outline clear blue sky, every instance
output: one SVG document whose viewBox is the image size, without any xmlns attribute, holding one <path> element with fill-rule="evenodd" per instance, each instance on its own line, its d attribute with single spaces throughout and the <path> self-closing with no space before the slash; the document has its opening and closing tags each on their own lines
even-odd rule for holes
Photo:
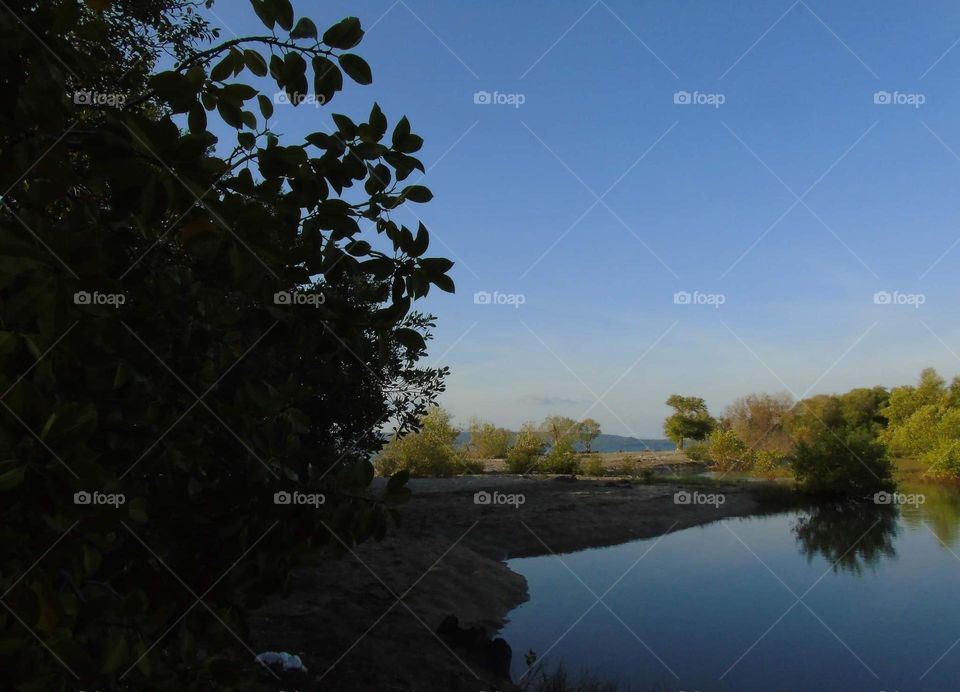
<svg viewBox="0 0 960 692">
<path fill-rule="evenodd" d="M 790 390 L 797 395 L 911 382 L 925 365 L 951 376 L 960 369 L 957 314 L 960 207 L 960 43 L 960 5 L 942 0 L 918 4 L 886 1 L 683 1 L 355 0 L 293 3 L 322 28 L 353 13 L 369 31 L 357 50 L 373 67 L 373 86 L 351 86 L 327 108 L 278 108 L 273 129 L 294 138 L 329 127 L 331 110 L 364 119 L 375 99 L 393 122 L 404 114 L 426 141 L 421 154 L 435 199 L 414 209 L 434 234 L 430 253 L 454 258 L 457 294 L 432 293 L 421 307 L 440 316 L 431 355 L 453 369 L 442 401 L 462 423 L 475 414 L 511 428 L 552 413 L 599 419 L 605 432 L 660 437 L 666 397 L 673 392 L 705 396 L 714 414 L 743 392 Z M 213 8 L 225 38 L 263 31 L 245 0 L 220 1 Z M 923 305 L 873 303 L 876 291 L 923 294 Z M 678 291 L 723 295 L 722 306 L 674 303 Z M 523 295 L 523 305 L 473 303 L 476 291 Z M 474 103 L 477 91 L 522 96 L 523 105 Z M 674 103 L 681 90 L 721 104 Z M 898 93 L 901 103 L 875 103 L 875 92 Z"/>
</svg>

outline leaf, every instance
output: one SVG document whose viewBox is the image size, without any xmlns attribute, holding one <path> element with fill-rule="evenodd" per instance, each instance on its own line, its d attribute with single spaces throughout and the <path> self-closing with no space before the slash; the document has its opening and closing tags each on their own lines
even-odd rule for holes
<svg viewBox="0 0 960 692">
<path fill-rule="evenodd" d="M 267 0 L 251 0 L 255 12 L 262 22 L 268 29 L 272 30 L 276 21 L 276 15 L 272 3 L 268 3 Z"/>
<path fill-rule="evenodd" d="M 447 274 L 442 274 L 438 275 L 430 276 L 430 281 L 440 289 L 448 293 L 455 293 L 455 285 L 452 279 Z"/>
<path fill-rule="evenodd" d="M 401 195 L 406 199 L 416 203 L 425 203 L 430 201 L 433 197 L 432 192 L 424 186 L 420 185 L 412 185 L 407 187 L 402 191 Z"/>
<path fill-rule="evenodd" d="M 230 52 L 210 71 L 210 79 L 214 81 L 222 82 L 233 73 L 234 65 L 234 54 Z"/>
<path fill-rule="evenodd" d="M 419 257 L 427 250 L 429 243 L 429 234 L 426 228 L 422 222 L 419 222 L 418 229 L 416 237 L 407 253 L 412 257 Z"/>
<path fill-rule="evenodd" d="M 348 116 L 341 114 L 335 113 L 331 116 L 337 126 L 338 131 L 342 138 L 346 140 L 353 139 L 356 133 L 356 126 Z"/>
<path fill-rule="evenodd" d="M 453 267 L 453 263 L 451 260 L 444 258 L 427 258 L 419 260 L 420 265 L 429 275 L 433 276 L 445 274 Z"/>
<path fill-rule="evenodd" d="M 260 94 L 257 98 L 261 113 L 266 120 L 273 116 L 274 109 L 273 104 L 267 96 Z"/>
<path fill-rule="evenodd" d="M 289 31 L 293 25 L 294 13 L 290 0 L 267 0 L 272 7 L 275 14 L 277 23 L 286 31 Z"/>
<path fill-rule="evenodd" d="M 399 151 L 400 144 L 410 136 L 410 123 L 406 116 L 403 116 L 398 122 L 394 129 L 392 136 L 392 141 L 393 147 Z"/>
<path fill-rule="evenodd" d="M 322 39 L 323 43 L 334 48 L 345 50 L 351 49 L 360 42 L 364 34 L 359 21 L 358 17 L 347 17 L 342 20 L 328 29 L 323 35 Z"/>
<path fill-rule="evenodd" d="M 309 18 L 303 17 L 298 21 L 296 25 L 290 33 L 290 38 L 311 38 L 316 39 L 318 35 L 317 27 L 315 25 Z"/>
<path fill-rule="evenodd" d="M 256 76 L 263 77 L 267 75 L 268 70 L 266 62 L 258 52 L 251 49 L 245 49 L 243 52 L 244 62 L 250 71 Z"/>
<path fill-rule="evenodd" d="M 21 466 L 0 474 L 0 491 L 7 491 L 19 486 L 24 481 L 25 466 Z"/>
<path fill-rule="evenodd" d="M 370 130 L 371 140 L 378 143 L 383 137 L 386 131 L 388 125 L 387 120 L 378 103 L 375 102 L 371 110 L 368 120 Z"/>
<path fill-rule="evenodd" d="M 128 509 L 128 513 L 131 519 L 142 523 L 148 521 L 148 516 L 146 510 L 147 505 L 145 498 L 134 498 L 129 504 Z"/>
<path fill-rule="evenodd" d="M 188 115 L 188 126 L 191 133 L 198 134 L 206 131 L 207 122 L 206 111 L 198 101 L 190 109 Z"/>
<path fill-rule="evenodd" d="M 83 563 L 86 576 L 92 576 L 99 568 L 102 561 L 101 552 L 89 544 L 83 543 Z"/>
<path fill-rule="evenodd" d="M 241 146 L 248 151 L 253 149 L 256 145 L 256 138 L 254 134 L 250 132 L 240 132 L 237 136 L 238 141 Z"/>
<path fill-rule="evenodd" d="M 426 349 L 426 344 L 422 335 L 414 329 L 408 328 L 400 328 L 395 331 L 394 335 L 398 342 L 414 352 L 420 352 Z"/>
<path fill-rule="evenodd" d="M 354 54 L 346 53 L 337 57 L 340 65 L 347 74 L 357 83 L 363 85 L 368 85 L 372 83 L 372 73 L 369 64 L 362 58 Z"/>
</svg>

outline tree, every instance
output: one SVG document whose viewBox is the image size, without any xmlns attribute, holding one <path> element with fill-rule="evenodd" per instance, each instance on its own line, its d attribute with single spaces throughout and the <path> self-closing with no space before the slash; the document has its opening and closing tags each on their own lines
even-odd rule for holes
<svg viewBox="0 0 960 692">
<path fill-rule="evenodd" d="M 292 567 L 366 539 L 383 537 L 406 491 L 402 472 L 389 481 L 385 495 L 371 495 L 369 454 L 382 446 L 381 425 L 388 420 L 400 434 L 414 430 L 443 387 L 446 370 L 421 367 L 433 319 L 411 309 L 433 287 L 453 292 L 449 259 L 427 256 L 430 235 L 422 224 L 412 231 L 393 221 L 401 205 L 430 201 L 430 190 L 407 179 L 424 166 L 413 156 L 423 144 L 405 117 L 390 122 L 376 103 L 362 119 L 336 113 L 332 126 L 293 143 L 277 134 L 273 99 L 253 86 L 269 82 L 293 104 L 308 98 L 329 105 L 348 78 L 362 85 L 372 82 L 369 65 L 354 52 L 364 35 L 359 19 L 349 16 L 321 33 L 307 17 L 296 18 L 288 0 L 256 0 L 252 6 L 267 30 L 212 45 L 191 45 L 197 36 L 175 19 L 178 2 L 34 2 L 0 12 L 0 59 L 6 87 L 0 91 L 0 183 L 4 192 L 0 213 L 0 390 L 0 492 L 3 496 L 0 571 L 5 604 L 20 617 L 0 617 L 0 668 L 11 686 L 60 687 L 67 664 L 87 689 L 115 689 L 119 676 L 130 687 L 156 689 L 261 687 L 260 670 L 227 630 L 182 614 L 182 582 L 196 588 L 233 566 L 203 603 L 244 639 L 247 614 L 283 585 Z M 146 5 L 160 9 L 175 31 L 145 33 L 179 58 L 174 68 L 158 72 L 149 51 L 128 59 L 145 79 L 125 77 L 110 56 L 132 56 L 137 27 L 123 32 L 117 22 Z M 326 500 L 306 507 L 287 502 L 295 493 Z M 237 132 L 218 141 L 214 118 Z M 51 547 L 37 563 L 39 545 Z"/>
<path fill-rule="evenodd" d="M 714 428 L 716 424 L 715 420 L 709 415 L 705 401 L 701 397 L 685 396 L 674 394 L 667 399 L 666 404 L 675 409 L 674 413 L 665 420 L 664 431 L 668 438 L 675 442 L 678 448 L 682 450 L 685 439 L 702 440 L 706 438 Z"/>
<path fill-rule="evenodd" d="M 588 418 L 581 421 L 577 424 L 577 436 L 578 440 L 583 446 L 587 453 L 591 453 L 593 441 L 600 435 L 601 431 L 600 424 L 593 419 Z"/>
<path fill-rule="evenodd" d="M 571 446 L 578 436 L 580 432 L 577 422 L 569 417 L 555 416 L 547 416 L 540 426 L 540 430 L 546 441 L 552 446 L 567 444 Z"/>
<path fill-rule="evenodd" d="M 792 396 L 786 393 L 775 394 L 759 393 L 751 393 L 738 398 L 724 410 L 721 419 L 751 451 L 768 451 L 786 454 L 793 448 L 793 441 L 788 432 L 789 422 L 794 404 Z"/>
<path fill-rule="evenodd" d="M 869 431 L 861 429 L 853 430 L 842 428 L 836 430 L 824 428 L 810 441 L 801 441 L 797 446 L 792 466 L 797 486 L 809 494 L 861 498 L 867 498 L 877 492 L 893 490 L 894 486 L 892 476 L 893 466 L 888 457 L 884 446 L 876 441 Z"/>
<path fill-rule="evenodd" d="M 795 405 L 789 420 L 789 431 L 795 443 L 804 442 L 811 443 L 827 431 L 842 429 L 845 425 L 842 403 L 838 396 L 831 394 L 821 394 L 802 400 Z"/>
<path fill-rule="evenodd" d="M 472 419 L 469 428 L 470 436 L 469 449 L 472 456 L 481 459 L 501 459 L 505 457 L 510 447 L 511 440 L 513 435 L 509 430 L 495 426 L 491 423 L 476 419 Z"/>
<path fill-rule="evenodd" d="M 419 429 L 416 433 L 393 437 L 384 448 L 382 453 L 375 463 L 378 472 L 382 475 L 391 475 L 405 469 L 411 476 L 428 477 L 457 475 L 467 470 L 460 450 L 456 449 L 455 443 L 460 431 L 452 425 L 450 413 L 438 406 L 433 408 L 421 419 Z"/>
</svg>

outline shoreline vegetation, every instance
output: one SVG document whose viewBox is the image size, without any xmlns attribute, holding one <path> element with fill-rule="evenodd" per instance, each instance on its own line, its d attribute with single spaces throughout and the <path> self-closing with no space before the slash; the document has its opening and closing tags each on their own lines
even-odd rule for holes
<svg viewBox="0 0 960 692">
<path fill-rule="evenodd" d="M 857 388 L 841 394 L 820 394 L 796 402 L 789 394 L 751 393 L 738 398 L 715 419 L 702 398 L 673 394 L 664 402 L 674 410 L 664 421 L 664 433 L 676 445 L 675 451 L 654 450 L 632 453 L 597 453 L 591 447 L 602 431 L 598 422 L 551 415 L 538 424 L 527 422 L 516 432 L 473 418 L 465 431 L 454 425 L 451 413 L 438 405 L 428 409 L 413 432 L 391 437 L 372 461 L 378 475 L 387 476 L 406 470 L 412 477 L 449 476 L 497 471 L 518 474 L 559 474 L 598 477 L 617 475 L 649 481 L 649 457 L 670 463 L 697 462 L 722 475 L 733 473 L 771 479 L 792 477 L 798 489 L 815 496 L 862 498 L 895 488 L 893 459 L 916 459 L 926 478 L 960 482 L 960 376 L 948 384 L 933 368 L 923 369 L 916 386 Z"/>
</svg>

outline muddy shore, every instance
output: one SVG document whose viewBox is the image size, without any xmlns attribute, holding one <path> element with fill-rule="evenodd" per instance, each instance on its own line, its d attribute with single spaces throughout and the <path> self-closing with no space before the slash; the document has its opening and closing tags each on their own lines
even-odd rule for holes
<svg viewBox="0 0 960 692">
<path fill-rule="evenodd" d="M 502 662 L 486 648 L 465 643 L 477 633 L 451 637 L 449 621 L 443 637 L 436 632 L 446 617 L 455 615 L 461 628 L 480 627 L 493 636 L 504 623 L 509 612 L 528 598 L 526 580 L 503 563 L 510 558 L 560 553 L 657 536 L 728 517 L 745 515 L 759 510 L 757 490 L 748 484 L 727 484 L 705 488 L 666 482 L 644 485 L 607 480 L 527 478 L 486 474 L 478 477 L 412 480 L 413 499 L 403 507 L 403 524 L 382 542 L 359 545 L 354 556 L 295 574 L 290 593 L 269 603 L 252 621 L 253 646 L 258 650 L 282 650 L 300 655 L 309 673 L 282 677 L 282 685 L 269 678 L 265 689 L 336 690 L 517 690 L 506 676 L 493 672 Z M 675 504 L 673 494 L 684 489 L 725 493 L 722 506 Z M 523 504 L 476 504 L 476 492 L 503 493 L 497 500 L 523 495 Z"/>
</svg>

